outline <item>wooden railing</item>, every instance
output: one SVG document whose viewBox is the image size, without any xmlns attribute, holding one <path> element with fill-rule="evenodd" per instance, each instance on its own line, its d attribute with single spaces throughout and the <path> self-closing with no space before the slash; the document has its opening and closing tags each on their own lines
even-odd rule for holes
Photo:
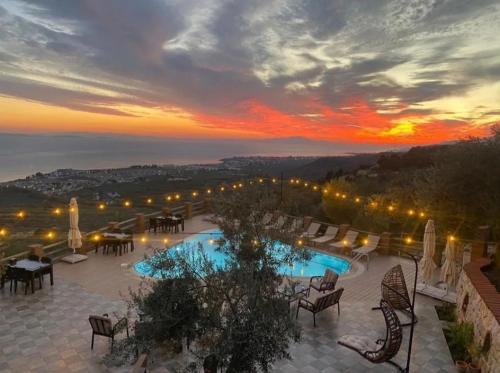
<svg viewBox="0 0 500 373">
<path fill-rule="evenodd" d="M 61 240 L 44 246 L 43 247 L 44 252 L 48 255 L 52 255 L 69 250 L 66 245 L 68 240 Z M 192 203 L 192 216 L 199 215 L 206 213 L 205 204 L 202 200 L 198 202 Z M 10 256 L 2 258 L 0 258 L 0 263 L 5 262 L 12 259 L 16 259 L 28 256 L 31 252 L 29 249 Z M 118 222 L 118 227 L 124 229 L 128 229 L 134 226 L 136 218 L 134 217 Z M 107 226 L 96 229 L 90 232 L 86 232 L 83 237 L 88 239 L 93 235 L 104 231 L 109 228 Z M 170 209 L 171 212 L 175 214 L 183 214 L 186 208 L 185 205 L 180 205 Z M 144 214 L 145 218 L 157 216 L 163 213 L 161 211 L 156 211 L 148 214 Z"/>
</svg>

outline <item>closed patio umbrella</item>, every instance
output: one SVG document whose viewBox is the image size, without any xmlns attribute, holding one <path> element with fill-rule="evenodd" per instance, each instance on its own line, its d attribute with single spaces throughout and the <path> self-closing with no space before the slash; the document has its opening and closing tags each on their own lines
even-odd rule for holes
<svg viewBox="0 0 500 373">
<path fill-rule="evenodd" d="M 440 277 L 440 281 L 445 282 L 450 286 L 452 286 L 455 284 L 457 277 L 457 268 L 455 260 L 456 258 L 456 253 L 455 242 L 452 236 L 448 237 L 444 254 L 445 256 L 445 261 L 441 268 Z"/>
<path fill-rule="evenodd" d="M 428 220 L 425 229 L 423 243 L 423 256 L 421 260 L 419 265 L 420 269 L 420 274 L 424 283 L 427 284 L 431 281 L 436 265 L 434 262 L 433 258 L 435 251 L 435 244 L 436 238 L 434 224 L 434 220 Z"/>
<path fill-rule="evenodd" d="M 79 217 L 78 206 L 76 198 L 71 198 L 69 206 L 70 210 L 69 215 L 69 226 L 70 226 L 68 234 L 68 247 L 73 250 L 74 255 L 76 250 L 82 247 L 82 239 L 80 231 L 78 225 L 79 221 Z"/>
</svg>

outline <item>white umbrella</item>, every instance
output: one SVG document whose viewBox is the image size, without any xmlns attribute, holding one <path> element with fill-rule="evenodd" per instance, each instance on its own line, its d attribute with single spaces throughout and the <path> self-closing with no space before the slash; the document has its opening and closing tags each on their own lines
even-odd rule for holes
<svg viewBox="0 0 500 373">
<path fill-rule="evenodd" d="M 434 262 L 433 258 L 435 251 L 435 242 L 436 240 L 434 224 L 433 220 L 428 220 L 425 229 L 423 243 L 423 256 L 419 264 L 420 268 L 420 272 L 423 282 L 427 284 L 431 281 L 436 265 Z"/>
<path fill-rule="evenodd" d="M 70 224 L 70 228 L 68 234 L 68 247 L 72 249 L 74 254 L 77 249 L 82 247 L 82 238 L 78 226 L 79 217 L 78 206 L 76 198 L 71 198 L 69 206 L 70 210 L 69 214 Z"/>
<path fill-rule="evenodd" d="M 445 261 L 441 268 L 440 277 L 440 281 L 445 282 L 450 286 L 454 285 L 456 281 L 457 275 L 457 267 L 455 262 L 456 254 L 455 243 L 454 238 L 450 236 L 447 240 L 445 251 L 444 256 L 445 254 Z"/>
</svg>

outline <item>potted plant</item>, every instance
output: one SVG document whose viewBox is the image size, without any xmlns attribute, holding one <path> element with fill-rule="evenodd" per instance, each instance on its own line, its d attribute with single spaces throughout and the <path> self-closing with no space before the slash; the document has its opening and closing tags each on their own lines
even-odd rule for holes
<svg viewBox="0 0 500 373">
<path fill-rule="evenodd" d="M 449 338 L 449 344 L 452 355 L 455 361 L 456 366 L 459 372 L 467 372 L 469 366 L 468 362 L 470 358 L 469 348 L 473 342 L 473 326 L 471 323 L 461 322 L 452 325 L 449 330 L 448 334 Z"/>
<path fill-rule="evenodd" d="M 480 373 L 481 369 L 479 365 L 479 361 L 481 356 L 482 351 L 482 347 L 476 343 L 472 342 L 469 346 L 468 348 L 468 352 L 470 356 L 471 360 L 471 361 L 468 365 L 469 372 L 472 373 Z"/>
</svg>

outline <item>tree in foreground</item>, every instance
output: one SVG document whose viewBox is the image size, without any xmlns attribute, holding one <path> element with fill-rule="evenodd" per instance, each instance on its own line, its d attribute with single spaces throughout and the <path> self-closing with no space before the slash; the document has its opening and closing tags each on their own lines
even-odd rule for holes
<svg viewBox="0 0 500 373">
<path fill-rule="evenodd" d="M 217 249 L 228 257 L 223 266 L 218 266 L 205 256 L 202 247 L 195 247 L 180 251 L 170 250 L 149 260 L 159 280 L 151 280 L 139 291 L 131 295 L 130 306 L 141 318 L 136 324 L 134 336 L 125 341 L 117 354 L 130 353 L 136 351 L 151 351 L 173 346 L 179 351 L 184 340 L 191 355 L 196 356 L 199 364 L 204 363 L 206 368 L 217 366 L 228 372 L 243 372 L 268 371 L 276 360 L 290 357 L 288 351 L 290 344 L 299 339 L 300 331 L 289 311 L 288 302 L 281 295 L 280 288 L 285 280 L 278 270 L 285 265 L 292 265 L 293 260 L 307 259 L 307 252 L 297 245 L 294 238 L 281 232 L 264 229 L 262 222 L 265 212 L 276 210 L 276 200 L 257 187 L 248 186 L 243 190 L 235 191 L 214 201 L 215 215 L 223 233 L 217 241 Z M 278 240 L 286 245 L 277 244 Z"/>
</svg>

